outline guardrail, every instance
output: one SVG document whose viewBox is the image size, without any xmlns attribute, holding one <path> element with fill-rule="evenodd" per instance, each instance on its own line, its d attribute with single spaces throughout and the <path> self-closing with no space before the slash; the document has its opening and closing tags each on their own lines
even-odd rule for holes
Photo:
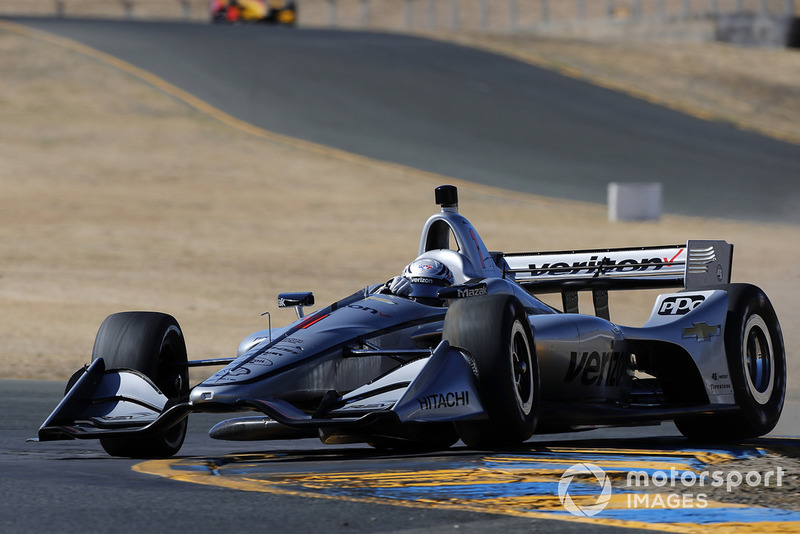
<svg viewBox="0 0 800 534">
<path fill-rule="evenodd" d="M 644 23 L 670 23 L 704 19 L 709 20 L 728 14 L 746 12 L 777 17 L 795 17 L 800 15 L 800 1 L 794 0 L 296 0 L 298 5 L 298 24 L 302 26 L 411 30 L 469 31 L 511 33 L 589 24 L 612 25 Z M 137 19 L 208 20 L 208 0 L 0 0 L 0 15 L 42 15 L 66 17 L 95 17 Z"/>
<path fill-rule="evenodd" d="M 714 19 L 721 15 L 742 12 L 767 15 L 792 17 L 800 14 L 796 0 L 306 0 L 300 2 L 300 19 L 303 24 L 336 27 L 386 27 L 412 29 L 460 31 L 464 30 L 485 32 L 496 31 L 512 32 L 527 31 L 549 27 L 591 23 L 666 23 L 702 19 Z M 325 14 L 318 9 L 312 14 L 306 12 L 314 5 L 325 4 Z"/>
<path fill-rule="evenodd" d="M 193 20 L 209 20 L 209 4 L 207 0 L 0 0 L 0 16 L 51 16 L 76 18 L 81 17 L 148 20 L 152 19 Z"/>
</svg>

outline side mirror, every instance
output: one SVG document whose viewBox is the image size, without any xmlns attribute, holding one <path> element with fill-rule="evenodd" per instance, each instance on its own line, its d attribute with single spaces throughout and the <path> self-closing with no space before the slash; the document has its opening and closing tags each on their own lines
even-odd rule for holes
<svg viewBox="0 0 800 534">
<path fill-rule="evenodd" d="M 295 307 L 298 318 L 299 319 L 304 317 L 303 308 L 305 306 L 312 306 L 315 302 L 313 292 L 294 292 L 290 293 L 282 293 L 278 295 L 278 307 L 280 308 Z"/>
</svg>

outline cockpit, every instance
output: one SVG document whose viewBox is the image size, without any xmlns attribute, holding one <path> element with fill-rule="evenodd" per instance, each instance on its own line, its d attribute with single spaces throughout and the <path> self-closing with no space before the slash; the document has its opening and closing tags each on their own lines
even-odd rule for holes
<svg viewBox="0 0 800 534">
<path fill-rule="evenodd" d="M 455 284 L 462 284 L 471 280 L 503 276 L 503 270 L 495 264 L 495 260 L 470 222 L 458 212 L 458 202 L 457 189 L 453 186 L 446 185 L 436 188 L 436 203 L 441 206 L 441 211 L 429 218 L 425 224 L 421 235 L 418 258 L 428 258 L 438 260 L 451 269 L 455 278 Z"/>
</svg>

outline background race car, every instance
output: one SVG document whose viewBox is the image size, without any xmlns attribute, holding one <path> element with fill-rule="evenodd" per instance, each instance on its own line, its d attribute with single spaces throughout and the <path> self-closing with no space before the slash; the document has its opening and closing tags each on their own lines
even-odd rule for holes
<svg viewBox="0 0 800 534">
<path fill-rule="evenodd" d="M 278 24 L 292 26 L 296 25 L 297 15 L 297 7 L 295 2 L 284 0 L 210 0 L 211 22 L 218 23 L 253 22 L 260 23 Z"/>
</svg>

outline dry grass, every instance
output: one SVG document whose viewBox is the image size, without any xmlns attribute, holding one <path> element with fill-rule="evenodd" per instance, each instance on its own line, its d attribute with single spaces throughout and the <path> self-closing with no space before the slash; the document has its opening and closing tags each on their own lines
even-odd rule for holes
<svg viewBox="0 0 800 534">
<path fill-rule="evenodd" d="M 173 313 L 184 327 L 191 357 L 231 355 L 243 336 L 266 325 L 259 313 L 270 310 L 277 325 L 291 321 L 292 312 L 276 310 L 275 294 L 285 290 L 314 290 L 321 304 L 346 295 L 363 284 L 390 277 L 415 255 L 422 223 L 433 210 L 432 188 L 449 180 L 357 159 L 340 157 L 249 136 L 206 117 L 124 73 L 61 48 L 0 30 L 0 192 L 0 300 L 4 309 L 0 326 L 0 377 L 63 379 L 89 359 L 96 328 L 107 314 L 128 309 L 156 309 Z M 658 223 L 616 224 L 608 222 L 602 207 L 504 192 L 461 183 L 462 210 L 475 224 L 491 249 L 512 251 L 679 242 L 691 237 L 725 238 L 736 244 L 735 280 L 757 282 L 771 295 L 781 318 L 790 356 L 799 345 L 797 299 L 800 289 L 797 247 L 800 235 L 798 227 L 670 217 Z M 612 314 L 619 323 L 642 324 L 653 295 L 621 294 L 612 296 Z M 794 377 L 800 369 L 793 361 Z"/>
</svg>

